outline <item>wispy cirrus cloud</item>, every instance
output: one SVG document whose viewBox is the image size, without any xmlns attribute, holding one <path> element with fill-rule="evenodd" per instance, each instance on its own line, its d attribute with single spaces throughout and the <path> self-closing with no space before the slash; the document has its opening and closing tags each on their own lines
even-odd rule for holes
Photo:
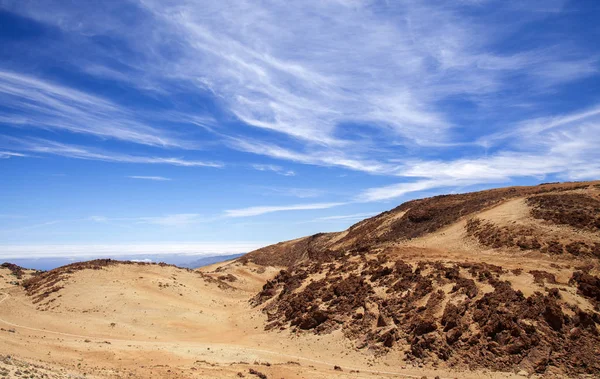
<svg viewBox="0 0 600 379">
<path fill-rule="evenodd" d="M 7 151 L 0 151 L 0 159 L 6 159 L 16 157 L 27 157 L 27 155 L 25 154 Z"/>
<path fill-rule="evenodd" d="M 385 201 L 400 198 L 410 193 L 452 187 L 464 187 L 479 184 L 497 184 L 508 183 L 513 178 L 536 177 L 541 179 L 548 175 L 556 175 L 565 180 L 591 180 L 599 178 L 600 170 L 600 164 L 591 163 L 583 156 L 576 157 L 556 156 L 550 154 L 530 155 L 525 156 L 514 154 L 505 154 L 496 156 L 447 162 L 420 162 L 406 174 L 414 173 L 417 178 L 426 178 L 415 181 L 399 183 L 381 187 L 370 188 L 362 192 L 354 199 L 359 202 Z"/>
<path fill-rule="evenodd" d="M 325 150 L 321 148 L 311 148 L 307 151 L 297 151 L 267 142 L 248 140 L 232 139 L 228 143 L 233 147 L 242 151 L 305 164 L 329 167 L 340 167 L 356 171 L 360 171 L 375 174 L 393 174 L 399 165 L 379 162 L 375 160 L 360 156 L 353 158 L 348 158 L 344 152 L 329 149 Z"/>
<path fill-rule="evenodd" d="M 322 203 L 300 204 L 289 205 L 273 206 L 258 206 L 236 209 L 226 210 L 224 214 L 225 217 L 246 217 L 262 215 L 269 213 L 287 211 L 308 210 L 327 209 L 343 205 L 346 203 L 334 202 L 329 203 Z"/>
<path fill-rule="evenodd" d="M 294 171 L 292 170 L 287 170 L 282 167 L 277 165 L 267 164 L 253 164 L 252 167 L 253 168 L 258 171 L 269 171 L 274 172 L 280 175 L 287 176 L 294 176 L 296 175 Z"/>
<path fill-rule="evenodd" d="M 167 147 L 192 147 L 185 140 L 177 138 L 167 130 L 150 126 L 142 121 L 139 115 L 108 100 L 72 88 L 59 85 L 33 77 L 8 71 L 0 71 L 0 96 L 3 106 L 0 112 L 0 123 L 20 128 L 38 128 L 69 131 L 74 133 L 89 134 L 105 138 L 110 138 L 147 145 Z"/>
<path fill-rule="evenodd" d="M 143 180 L 158 181 L 170 181 L 173 179 L 161 176 L 145 176 L 135 175 L 133 176 L 127 176 L 128 178 L 135 179 Z"/>
<path fill-rule="evenodd" d="M 595 72 L 594 59 L 582 54 L 578 57 L 559 48 L 539 49 L 507 55 L 492 52 L 484 47 L 495 40 L 496 28 L 490 30 L 466 17 L 461 17 L 461 9 L 414 2 L 381 6 L 358 2 L 313 2 L 283 6 L 265 2 L 244 3 L 242 11 L 223 3 L 206 5 L 199 9 L 189 2 L 166 7 L 163 2 L 149 1 L 143 4 L 156 18 L 165 32 L 178 38 L 189 47 L 181 57 L 184 62 L 202 57 L 205 64 L 223 68 L 203 76 L 213 89 L 223 95 L 231 111 L 247 124 L 313 143 L 338 147 L 352 142 L 338 132 L 345 122 L 371 123 L 383 135 L 396 136 L 413 144 L 425 145 L 448 141 L 447 130 L 454 125 L 435 104 L 447 97 L 457 95 L 480 95 L 495 92 L 513 82 L 504 80 L 507 76 L 521 75 L 527 80 L 547 86 L 580 78 Z M 194 76 L 203 68 L 192 65 L 178 68 L 181 77 Z M 294 46 L 311 46 L 306 54 L 297 54 Z M 531 19 L 539 17 L 525 11 L 520 16 Z M 236 25 L 246 25 L 242 32 Z"/>
<path fill-rule="evenodd" d="M 565 180 L 586 180 L 600 179 L 600 152 L 597 147 L 600 146 L 600 108 L 594 107 L 588 110 L 524 121 L 509 132 L 496 135 L 488 141 L 488 146 L 493 146 L 492 141 L 503 139 L 504 149 L 493 154 L 477 157 L 451 160 L 411 161 L 405 162 L 399 169 L 406 182 L 367 189 L 357 196 L 356 201 L 382 201 L 401 197 L 409 193 L 432 189 L 483 184 L 491 184 L 506 183 L 515 178 L 532 177 L 543 178 L 549 174 Z"/>
<path fill-rule="evenodd" d="M 222 163 L 196 160 L 188 160 L 178 157 L 162 157 L 133 155 L 107 151 L 99 149 L 69 144 L 38 138 L 16 138 L 4 136 L 0 136 L 0 146 L 3 144 L 12 144 L 14 149 L 37 153 L 87 160 L 92 160 L 110 162 L 147 164 L 161 164 L 188 167 L 205 167 L 220 168 L 224 166 Z"/>
<path fill-rule="evenodd" d="M 600 106 L 598 104 L 590 108 L 570 113 L 559 115 L 547 116 L 524 120 L 511 127 L 506 130 L 488 135 L 479 139 L 478 143 L 484 146 L 489 147 L 508 141 L 513 143 L 523 143 L 529 141 L 535 141 L 536 136 L 555 130 L 559 130 L 567 131 L 582 125 L 596 124 L 600 124 Z"/>
<path fill-rule="evenodd" d="M 544 13 L 531 3 L 525 6 L 516 2 L 462 2 L 455 4 L 412 2 L 332 2 L 312 1 L 290 4 L 278 4 L 266 1 L 234 3 L 180 0 L 172 2 L 150 0 L 128 5 L 128 11 L 136 13 L 138 22 L 132 26 L 122 15 L 122 6 L 110 5 L 100 8 L 88 4 L 89 12 L 75 12 L 61 1 L 32 4 L 21 2 L 11 2 L 9 9 L 78 36 L 107 35 L 128 47 L 116 55 L 100 46 L 94 63 L 79 57 L 76 66 L 93 75 L 134 85 L 142 82 L 141 89 L 168 94 L 179 89 L 213 95 L 228 113 L 250 128 L 219 129 L 216 137 L 229 148 L 309 165 L 334 166 L 369 173 L 399 175 L 391 159 L 403 159 L 443 153 L 457 146 L 474 145 L 489 133 L 482 125 L 503 129 L 495 120 L 498 113 L 511 115 L 513 121 L 523 115 L 513 111 L 517 102 L 539 111 L 544 103 L 544 95 L 560 86 L 598 73 L 598 57 L 566 41 L 552 39 L 552 43 L 525 44 L 519 49 L 497 48 L 501 43 L 529 24 L 560 14 L 565 2 L 552 0 Z M 128 114 L 118 111 L 116 121 L 124 123 L 124 137 L 155 145 L 183 146 L 182 141 L 164 130 L 149 134 L 141 120 L 131 126 Z M 277 138 L 277 144 L 252 136 L 252 128 Z M 468 112 L 458 112 L 447 104 L 468 102 Z M 489 6 L 495 9 L 473 19 L 472 12 Z M 90 132 L 109 135 L 102 127 L 94 127 Z M 109 105 L 101 104 L 100 112 L 115 112 Z M 128 58 L 135 55 L 135 67 Z M 38 101 L 30 96 L 26 102 Z M 79 131 L 75 125 L 68 130 Z"/>
</svg>

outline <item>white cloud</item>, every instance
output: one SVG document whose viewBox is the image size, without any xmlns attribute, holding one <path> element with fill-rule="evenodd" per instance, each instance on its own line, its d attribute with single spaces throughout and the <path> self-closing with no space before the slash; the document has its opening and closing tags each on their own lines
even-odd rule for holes
<svg viewBox="0 0 600 379">
<path fill-rule="evenodd" d="M 171 181 L 172 179 L 166 177 L 158 176 L 128 176 L 128 178 L 144 180 L 157 181 Z"/>
<path fill-rule="evenodd" d="M 29 76 L 7 71 L 0 70 L 0 99 L 4 107 L 0 112 L 0 122 L 16 127 L 40 128 L 64 130 L 76 133 L 91 134 L 101 137 L 107 137 L 141 144 L 165 147 L 191 147 L 192 145 L 171 135 L 165 129 L 152 127 L 139 120 L 140 116 L 108 100 L 70 88 L 58 85 Z"/>
<path fill-rule="evenodd" d="M 187 167 L 208 167 L 219 168 L 224 166 L 220 163 L 207 161 L 190 160 L 176 157 L 163 157 L 139 156 L 87 148 L 82 146 L 66 144 L 48 140 L 35 138 L 26 139 L 18 138 L 4 137 L 0 136 L 0 143 L 15 145 L 14 148 L 25 151 L 46 154 L 61 156 L 71 158 L 112 162 L 150 164 L 163 164 Z"/>
<path fill-rule="evenodd" d="M 262 171 L 271 171 L 284 176 L 295 176 L 295 172 L 292 170 L 287 170 L 282 167 L 277 165 L 267 164 L 253 164 L 252 166 L 255 170 Z"/>
<path fill-rule="evenodd" d="M 134 262 L 147 263 L 151 263 L 154 261 L 151 259 L 148 258 L 144 259 L 133 259 L 130 261 Z"/>
<path fill-rule="evenodd" d="M 14 157 L 26 157 L 27 155 L 19 153 L 7 151 L 0 151 L 0 159 L 6 159 Z"/>
<path fill-rule="evenodd" d="M 533 155 L 503 154 L 497 156 L 485 157 L 477 159 L 468 159 L 446 162 L 438 161 L 420 162 L 408 167 L 404 174 L 407 178 L 411 177 L 428 178 L 411 182 L 406 182 L 368 189 L 358 195 L 355 201 L 362 202 L 383 201 L 398 198 L 413 192 L 452 187 L 461 187 L 479 184 L 498 184 L 507 183 L 514 178 L 531 177 L 543 178 L 547 175 L 554 174 L 561 176 L 566 179 L 594 179 L 593 173 L 598 171 L 588 170 L 589 164 L 585 159 L 580 158 L 570 159 L 564 156 L 553 156 L 551 154 Z"/>
<path fill-rule="evenodd" d="M 420 162 L 408 167 L 404 173 L 405 177 L 423 177 L 428 178 L 412 182 L 407 182 L 381 187 L 367 189 L 356 197 L 356 201 L 362 202 L 383 201 L 401 197 L 409 193 L 441 188 L 460 187 L 478 184 L 497 184 L 506 183 L 515 178 L 532 177 L 543 178 L 547 175 L 553 174 L 564 179 L 573 180 L 590 180 L 599 178 L 600 166 L 589 161 L 583 145 L 587 145 L 587 149 L 597 147 L 598 138 L 596 142 L 566 141 L 547 152 L 538 155 L 504 154 L 476 159 L 468 159 L 446 162 L 438 161 Z M 564 154 L 557 154 L 561 149 L 569 146 Z M 571 154 L 573 149 L 580 149 L 579 153 Z"/>
<path fill-rule="evenodd" d="M 486 146 L 492 146 L 501 142 L 512 141 L 521 144 L 528 142 L 528 141 L 535 142 L 535 136 L 550 131 L 554 129 L 575 128 L 582 123 L 588 123 L 592 122 L 596 124 L 600 123 L 600 105 L 596 105 L 588 109 L 581 110 L 571 113 L 560 115 L 541 117 L 522 121 L 513 127 L 508 127 L 507 130 L 489 135 L 480 139 L 479 143 Z"/>
<path fill-rule="evenodd" d="M 226 210 L 224 215 L 227 217 L 247 217 L 260 215 L 275 212 L 302 210 L 307 210 L 326 209 L 343 205 L 346 203 L 341 203 L 323 203 L 301 204 L 292 205 L 274 206 L 256 206 L 245 208 Z"/>
<path fill-rule="evenodd" d="M 512 177 L 535 176 L 559 172 L 568 168 L 563 157 L 558 156 L 554 157 L 548 154 L 540 155 L 505 153 L 499 155 L 470 159 L 463 159 L 445 162 L 441 161 L 416 162 L 408 164 L 402 175 L 408 177 L 425 177 L 434 179 L 442 185 L 450 180 L 463 181 L 494 181 L 498 182 L 507 181 Z"/>
<path fill-rule="evenodd" d="M 600 149 L 600 107 L 596 106 L 586 110 L 523 121 L 508 132 L 495 135 L 485 143 L 490 146 L 502 140 L 505 147 L 503 151 L 484 156 L 443 161 L 439 160 L 410 160 L 403 162 L 398 171 L 405 181 L 401 183 L 375 188 L 367 189 L 357 196 L 356 201 L 381 201 L 401 197 L 409 193 L 434 189 L 481 184 L 494 184 L 507 183 L 516 178 L 532 177 L 543 178 L 550 174 L 564 180 L 589 180 L 600 179 Z"/>
<path fill-rule="evenodd" d="M 226 111 L 270 138 L 249 141 L 249 128 L 216 128 L 203 120 L 196 124 L 213 132 L 231 148 L 284 160 L 390 175 L 399 174 L 390 160 L 418 156 L 429 148 L 451 147 L 475 142 L 456 139 L 455 128 L 466 128 L 444 104 L 458 99 L 473 103 L 468 117 L 479 122 L 469 128 L 475 137 L 487 134 L 477 129 L 488 123 L 490 110 L 499 104 L 529 103 L 539 107 L 538 100 L 527 96 L 550 90 L 561 84 L 598 74 L 598 56 L 574 48 L 567 38 L 550 46 L 536 46 L 506 53 L 499 52 L 496 47 L 531 22 L 536 22 L 562 9 L 559 1 L 543 8 L 530 4 L 484 4 L 495 7 L 496 12 L 484 12 L 481 19 L 470 18 L 470 11 L 482 6 L 480 1 L 466 1 L 457 5 L 437 2 L 306 1 L 289 3 L 246 1 L 240 3 L 178 0 L 170 2 L 147 0 L 133 5 L 141 7 L 134 26 L 121 16 L 120 6 L 110 5 L 99 8 L 89 2 L 85 12 L 77 12 L 61 1 L 37 3 L 15 2 L 8 6 L 10 10 L 55 26 L 70 34 L 81 36 L 106 35 L 125 44 L 131 51 L 118 54 L 98 49 L 95 62 L 76 55 L 70 64 L 96 76 L 121 81 L 153 93 L 168 94 L 180 90 L 213 94 Z M 163 127 L 158 134 L 141 119 L 119 106 L 88 95 L 69 103 L 75 92 L 63 87 L 10 73 L 4 80 L 11 106 L 22 107 L 43 104 L 38 116 L 46 127 L 94 134 L 160 146 L 190 147 L 198 142 L 181 139 Z M 74 123 L 83 108 L 91 126 L 87 131 Z M 11 83 L 16 81 L 30 88 L 24 93 L 12 92 Z M 192 124 L 197 115 L 178 114 L 178 120 Z M 13 115 L 8 121 L 15 126 L 28 121 Z M 56 110 L 64 110 L 66 116 L 55 123 Z M 104 125 L 104 119 L 113 119 L 116 127 Z M 57 102 L 46 101 L 55 95 Z"/>
<path fill-rule="evenodd" d="M 331 166 L 335 166 L 353 170 L 377 174 L 392 174 L 398 165 L 387 164 L 360 157 L 359 159 L 348 158 L 344 152 L 328 149 L 326 150 L 319 148 L 306 152 L 299 152 L 276 145 L 259 141 L 233 139 L 229 142 L 232 147 L 240 150 L 279 159 L 288 160 L 296 162 L 327 167 Z"/>
<path fill-rule="evenodd" d="M 98 256 L 107 257 L 116 257 L 127 255 L 166 254 L 213 255 L 220 255 L 242 253 L 248 252 L 270 244 L 258 242 L 209 242 L 193 243 L 169 242 L 149 244 L 145 243 L 115 244 L 86 244 L 78 245 L 70 244 L 0 245 L 0 259 L 9 259 L 24 258 L 77 257 L 77 258 Z"/>
</svg>

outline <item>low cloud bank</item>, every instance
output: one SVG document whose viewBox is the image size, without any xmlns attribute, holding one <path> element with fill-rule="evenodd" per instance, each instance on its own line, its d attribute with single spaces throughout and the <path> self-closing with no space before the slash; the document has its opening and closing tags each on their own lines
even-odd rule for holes
<svg viewBox="0 0 600 379">
<path fill-rule="evenodd" d="M 268 245 L 268 242 L 208 242 L 206 243 L 182 243 L 132 244 L 76 245 L 72 244 L 64 245 L 59 244 L 45 245 L 0 245 L 0 260 L 23 259 L 56 258 L 91 259 L 99 257 L 109 258 L 129 256 L 169 255 L 206 256 L 223 255 L 245 253 L 259 248 Z M 146 259 L 140 257 L 131 259 Z"/>
</svg>

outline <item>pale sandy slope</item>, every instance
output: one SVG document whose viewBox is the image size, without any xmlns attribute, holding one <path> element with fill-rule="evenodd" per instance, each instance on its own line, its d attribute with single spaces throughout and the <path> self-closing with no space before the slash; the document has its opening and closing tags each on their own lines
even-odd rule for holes
<svg viewBox="0 0 600 379">
<path fill-rule="evenodd" d="M 356 352 L 340 333 L 324 336 L 307 335 L 293 336 L 287 331 L 264 332 L 265 314 L 249 306 L 248 300 L 276 270 L 235 263 L 228 265 L 226 271 L 236 276 L 231 288 L 207 280 L 197 273 L 170 267 L 126 265 L 111 266 L 100 270 L 77 271 L 63 284 L 64 288 L 38 304 L 34 304 L 21 287 L 6 284 L 12 279 L 7 270 L 2 269 L 0 316 L 0 358 L 10 355 L 19 365 L 34 364 L 40 367 L 29 375 L 67 377 L 74 372 L 88 377 L 183 378 L 238 378 L 240 373 L 246 377 L 257 377 L 249 373 L 250 367 L 265 374 L 270 378 L 317 378 L 350 377 L 360 378 L 441 376 L 446 378 L 463 377 L 510 377 L 510 375 L 437 371 L 432 368 L 407 367 L 402 365 L 394 354 L 379 358 L 365 352 Z M 0 359 L 0 369 L 12 368 Z M 334 370 L 335 365 L 344 371 Z M 210 274 L 217 277 L 224 273 Z M 205 270 L 213 271 L 217 266 Z"/>
</svg>

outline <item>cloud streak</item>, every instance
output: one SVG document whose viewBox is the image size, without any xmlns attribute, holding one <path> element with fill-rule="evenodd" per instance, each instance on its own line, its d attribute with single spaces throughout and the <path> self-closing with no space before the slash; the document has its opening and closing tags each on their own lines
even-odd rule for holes
<svg viewBox="0 0 600 379">
<path fill-rule="evenodd" d="M 168 242 L 151 244 L 143 243 L 113 244 L 34 244 L 12 245 L 0 245 L 0 259 L 13 259 L 26 257 L 30 258 L 73 257 L 87 257 L 91 256 L 112 257 L 127 255 L 168 254 L 211 255 L 245 253 L 266 245 L 269 243 L 251 242 L 200 242 L 196 243 Z"/>
<path fill-rule="evenodd" d="M 70 158 L 110 162 L 146 164 L 160 164 L 187 167 L 203 167 L 220 168 L 224 166 L 222 163 L 206 161 L 192 160 L 188 160 L 178 157 L 166 157 L 140 156 L 107 151 L 89 148 L 82 146 L 68 144 L 37 138 L 15 138 L 4 136 L 0 136 L 0 144 L 16 144 L 13 148 L 25 151 L 43 154 L 60 156 Z"/>
<path fill-rule="evenodd" d="M 166 177 L 160 176 L 128 176 L 128 178 L 135 179 L 143 180 L 158 181 L 171 181 L 172 179 Z"/>
<path fill-rule="evenodd" d="M 245 208 L 226 210 L 224 215 L 231 218 L 256 216 L 276 212 L 306 210 L 311 210 L 326 209 L 344 205 L 344 203 L 336 202 L 329 203 L 322 203 L 300 204 L 291 205 L 273 206 L 256 206 Z"/>
<path fill-rule="evenodd" d="M 595 107 L 589 110 L 550 117 L 539 118 L 522 122 L 509 133 L 494 136 L 492 140 L 503 139 L 506 146 L 510 148 L 495 154 L 474 158 L 468 158 L 444 161 L 411 161 L 404 163 L 400 170 L 404 178 L 414 181 L 367 189 L 357 196 L 356 201 L 362 202 L 383 201 L 401 197 L 409 193 L 432 189 L 480 184 L 494 184 L 510 182 L 513 178 L 534 177 L 543 178 L 548 175 L 554 175 L 564 180 L 591 180 L 599 178 L 600 168 L 600 152 L 596 146 L 600 146 L 600 107 Z"/>
<path fill-rule="evenodd" d="M 108 100 L 67 87 L 55 84 L 33 77 L 7 71 L 0 70 L 0 99 L 4 107 L 0 111 L 0 123 L 19 128 L 38 128 L 56 130 L 62 130 L 80 134 L 89 134 L 104 138 L 111 138 L 146 145 L 165 147 L 191 147 L 188 143 L 176 138 L 161 128 L 152 127 L 140 121 L 140 116 Z"/>
<path fill-rule="evenodd" d="M 86 12 L 75 12 L 60 0 L 34 4 L 20 2 L 10 3 L 9 10 L 55 26 L 68 34 L 84 38 L 91 35 L 107 35 L 128 47 L 117 55 L 98 47 L 96 61 L 79 58 L 75 65 L 97 77 L 134 85 L 153 93 L 168 94 L 182 90 L 215 96 L 227 114 L 242 122 L 244 128 L 219 128 L 202 121 L 198 123 L 228 148 L 304 164 L 337 167 L 379 175 L 400 175 L 391 159 L 409 159 L 445 151 L 453 147 L 474 145 L 488 140 L 485 125 L 498 129 L 495 112 L 514 113 L 512 122 L 523 115 L 513 112 L 516 103 L 526 103 L 534 110 L 542 109 L 544 95 L 562 85 L 598 74 L 598 57 L 561 40 L 517 50 L 499 50 L 495 47 L 527 25 L 561 13 L 562 1 L 552 1 L 548 12 L 510 2 L 484 4 L 496 9 L 475 20 L 471 14 L 484 6 L 475 2 L 452 4 L 413 2 L 307 1 L 289 4 L 258 1 L 235 3 L 180 0 L 171 2 L 149 0 L 132 4 L 138 20 L 134 26 L 121 16 L 121 7 L 111 4 L 98 9 L 90 3 Z M 179 137 L 166 128 L 150 127 L 143 117 L 103 99 L 23 75 L 3 71 L 0 86 L 10 107 L 23 111 L 35 110 L 32 116 L 5 115 L 6 122 L 14 126 L 34 124 L 27 117 L 44 127 L 119 139 L 160 147 L 191 148 L 200 142 Z M 468 112 L 457 112 L 446 104 L 458 101 L 469 103 Z M 198 115 L 182 112 L 177 120 L 191 125 Z M 85 128 L 72 121 L 84 118 Z"/>
<path fill-rule="evenodd" d="M 17 157 L 27 157 L 27 155 L 25 154 L 7 151 L 0 151 L 0 159 L 5 159 Z"/>
<path fill-rule="evenodd" d="M 255 170 L 260 171 L 271 171 L 283 176 L 294 176 L 296 175 L 294 171 L 292 170 L 287 170 L 282 167 L 277 165 L 267 164 L 253 164 L 252 166 Z"/>
</svg>

